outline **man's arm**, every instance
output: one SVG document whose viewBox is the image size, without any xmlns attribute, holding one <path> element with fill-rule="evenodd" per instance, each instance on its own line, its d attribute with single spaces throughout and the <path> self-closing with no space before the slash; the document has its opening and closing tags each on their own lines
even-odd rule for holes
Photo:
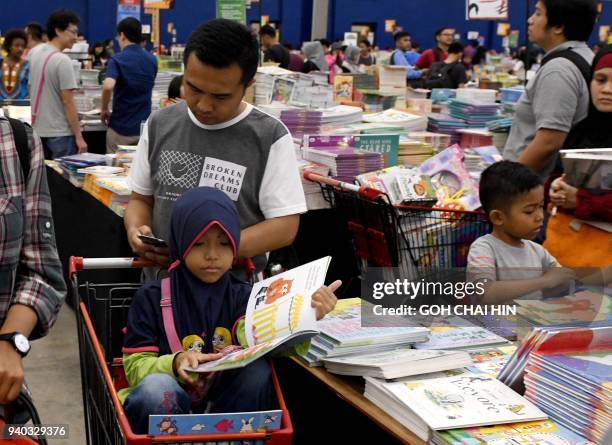
<svg viewBox="0 0 612 445">
<path fill-rule="evenodd" d="M 82 135 L 78 115 L 74 101 L 74 90 L 62 90 L 62 100 L 66 117 L 72 131 L 75 137 L 77 146 L 80 153 L 86 152 L 88 147 Z"/>
<path fill-rule="evenodd" d="M 536 131 L 535 137 L 518 158 L 518 162 L 526 165 L 536 172 L 541 171 L 549 162 L 551 157 L 553 156 L 562 148 L 567 136 L 566 132 L 542 128 Z"/>
<path fill-rule="evenodd" d="M 168 248 L 156 247 L 144 243 L 138 238 L 138 234 L 153 235 L 151 227 L 154 201 L 153 196 L 139 194 L 133 191 L 126 209 L 124 219 L 129 244 L 134 252 L 139 255 L 162 266 L 169 266 Z"/>
<path fill-rule="evenodd" d="M 109 122 L 110 116 L 109 106 L 113 90 L 116 84 L 116 79 L 108 77 L 104 81 L 101 102 L 101 120 L 104 125 L 108 126 Z"/>
<path fill-rule="evenodd" d="M 298 230 L 300 217 L 298 214 L 268 219 L 252 226 L 248 227 L 241 231 L 241 240 L 238 255 L 240 257 L 249 258 L 290 245 L 294 240 Z"/>
</svg>

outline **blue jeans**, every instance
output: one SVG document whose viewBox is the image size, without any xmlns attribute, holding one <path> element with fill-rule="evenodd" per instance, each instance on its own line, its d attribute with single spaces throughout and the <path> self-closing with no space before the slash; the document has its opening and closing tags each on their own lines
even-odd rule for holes
<svg viewBox="0 0 612 445">
<path fill-rule="evenodd" d="M 43 144 L 45 159 L 53 159 L 65 156 L 76 154 L 77 150 L 76 141 L 74 136 L 62 136 L 60 137 L 47 137 L 41 138 Z"/>
<path fill-rule="evenodd" d="M 210 390 L 208 400 L 211 407 L 210 413 L 224 413 L 257 411 L 273 409 L 274 396 L 271 378 L 271 369 L 265 359 L 260 359 L 245 367 L 221 372 L 217 376 Z M 151 374 L 142 380 L 131 392 L 125 401 L 124 411 L 135 434 L 147 434 L 149 423 L 149 415 L 170 414 L 189 414 L 192 410 L 192 401 L 187 391 L 172 377 L 166 374 Z"/>
</svg>

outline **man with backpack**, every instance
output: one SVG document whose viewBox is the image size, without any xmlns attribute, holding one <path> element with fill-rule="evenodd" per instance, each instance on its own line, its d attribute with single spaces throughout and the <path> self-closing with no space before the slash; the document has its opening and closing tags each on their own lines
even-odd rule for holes
<svg viewBox="0 0 612 445">
<path fill-rule="evenodd" d="M 432 65 L 428 74 L 427 80 L 425 82 L 424 87 L 428 89 L 439 88 L 447 88 L 454 89 L 463 87 L 467 81 L 466 69 L 462 61 L 464 46 L 459 42 L 453 42 L 449 47 L 447 56 L 444 61 L 437 62 Z"/>
<path fill-rule="evenodd" d="M 55 321 L 66 294 L 66 288 L 56 247 L 51 210 L 51 202 L 46 177 L 42 144 L 39 138 L 33 134 L 32 129 L 18 121 L 0 118 L 0 406 L 10 403 L 18 397 L 24 378 L 22 359 L 30 349 L 29 340 L 46 334 Z"/>
<path fill-rule="evenodd" d="M 436 47 L 425 50 L 416 62 L 415 67 L 420 70 L 429 68 L 436 62 L 444 61 L 447 56 L 448 50 L 455 37 L 455 31 L 453 28 L 445 27 L 440 27 L 435 33 Z"/>
<path fill-rule="evenodd" d="M 545 56 L 534 78 L 530 80 L 516 108 L 516 112 L 510 134 L 504 150 L 504 158 L 520 162 L 528 166 L 545 180 L 554 169 L 557 153 L 562 147 L 571 128 L 587 116 L 590 100 L 589 92 L 590 74 L 590 65 L 593 59 L 593 54 L 586 43 L 593 29 L 597 14 L 597 0 L 539 0 L 536 4 L 534 13 L 529 19 L 528 35 L 531 42 L 535 43 L 545 51 Z"/>
</svg>

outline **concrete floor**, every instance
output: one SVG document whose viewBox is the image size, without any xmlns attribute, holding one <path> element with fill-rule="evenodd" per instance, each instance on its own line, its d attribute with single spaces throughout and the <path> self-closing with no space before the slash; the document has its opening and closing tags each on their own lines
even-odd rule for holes
<svg viewBox="0 0 612 445">
<path fill-rule="evenodd" d="M 64 305 L 55 324 L 47 337 L 32 342 L 32 349 L 24 362 L 26 378 L 41 419 L 42 424 L 69 424 L 69 438 L 64 440 L 49 440 L 49 444 L 66 445 L 85 445 L 85 440 L 78 345 L 75 314 L 69 306 Z"/>
</svg>

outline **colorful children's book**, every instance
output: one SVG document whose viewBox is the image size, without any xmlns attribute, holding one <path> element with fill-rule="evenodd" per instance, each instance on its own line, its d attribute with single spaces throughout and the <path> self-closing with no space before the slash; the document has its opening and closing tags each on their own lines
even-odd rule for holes
<svg viewBox="0 0 612 445">
<path fill-rule="evenodd" d="M 542 421 L 525 422 L 510 424 L 459 429 L 436 432 L 433 441 L 434 445 L 500 445 L 504 444 L 559 445 L 596 445 L 551 420 L 540 420 Z"/>
<path fill-rule="evenodd" d="M 198 372 L 211 372 L 243 367 L 257 359 L 281 347 L 286 348 L 302 342 L 318 334 L 315 309 L 311 305 L 312 294 L 323 285 L 331 257 L 324 257 L 254 284 L 248 302 L 245 319 L 245 330 L 248 348 L 244 349 L 228 348 L 220 352 L 228 354 L 218 360 L 204 363 L 194 369 L 187 370 Z"/>
<path fill-rule="evenodd" d="M 173 414 L 149 416 L 149 434 L 155 436 L 205 435 L 223 435 L 241 433 L 271 432 L 281 428 L 282 410 L 265 411 L 217 414 L 189 414 L 179 415 Z"/>
<path fill-rule="evenodd" d="M 547 415 L 530 402 L 496 379 L 481 375 L 460 374 L 456 376 L 437 378 L 425 378 L 413 377 L 390 382 L 366 376 L 365 397 L 389 412 L 389 414 L 409 429 L 420 432 L 423 439 L 431 440 L 432 430 L 439 430 L 540 420 L 546 419 Z"/>
<path fill-rule="evenodd" d="M 334 100 L 339 103 L 344 103 L 353 101 L 353 76 L 341 75 L 336 75 L 334 78 Z"/>
</svg>

